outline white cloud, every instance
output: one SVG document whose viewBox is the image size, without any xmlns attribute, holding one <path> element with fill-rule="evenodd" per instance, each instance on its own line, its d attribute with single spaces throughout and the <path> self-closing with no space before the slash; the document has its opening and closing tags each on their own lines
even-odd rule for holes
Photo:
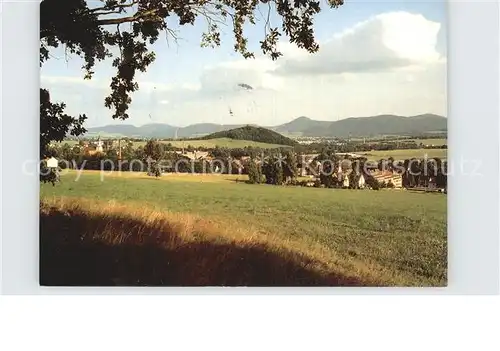
<svg viewBox="0 0 500 351">
<path fill-rule="evenodd" d="M 49 76 L 41 75 L 40 79 L 43 87 L 44 84 L 52 85 L 57 84 L 84 84 L 89 85 L 94 83 L 94 81 L 90 80 L 84 80 L 83 77 L 63 76 Z"/>
<path fill-rule="evenodd" d="M 442 59 L 440 55 L 436 50 L 437 37 L 441 24 L 427 20 L 422 15 L 403 12 L 395 12 L 378 15 L 356 25 L 341 33 L 334 35 L 332 39 L 321 44 L 320 51 L 314 54 L 300 55 L 285 58 L 285 62 L 278 70 L 279 74 L 292 75 L 304 74 L 308 75 L 329 74 L 385 71 L 394 68 L 438 62 Z"/>
<path fill-rule="evenodd" d="M 158 82 L 144 81 L 138 79 L 139 91 L 142 93 L 153 93 L 156 91 L 171 91 L 175 89 L 176 87 L 172 84 L 166 84 Z"/>
<path fill-rule="evenodd" d="M 235 61 L 224 62 L 214 66 L 206 67 L 201 77 L 201 88 L 206 92 L 212 91 L 221 94 L 230 94 L 242 90 L 238 84 L 246 84 L 250 86 L 254 89 L 266 89 L 275 90 L 280 88 L 281 84 L 280 78 L 272 74 L 277 67 L 277 63 L 265 58 L 247 59 L 242 59 Z"/>
<path fill-rule="evenodd" d="M 227 124 L 252 123 L 263 125 L 273 125 L 286 122 L 303 114 L 315 119 L 332 120 L 353 116 L 367 116 L 383 113 L 410 115 L 429 112 L 446 115 L 446 59 L 437 52 L 436 45 L 441 24 L 430 21 L 421 15 L 402 12 L 395 12 L 374 16 L 340 33 L 332 33 L 330 40 L 322 43 L 319 52 L 312 55 L 288 42 L 278 43 L 284 55 L 277 62 L 264 57 L 246 60 L 233 60 L 206 67 L 200 71 L 198 81 L 167 83 L 169 77 L 160 77 L 154 82 L 138 78 L 140 90 L 133 94 L 129 120 L 125 122 L 139 125 L 154 122 L 162 122 L 181 126 L 193 123 L 210 122 Z M 73 107 L 68 102 L 68 108 L 78 113 L 84 112 L 95 117 L 91 122 L 93 126 L 112 123 L 111 112 L 103 107 L 104 94 L 109 90 L 109 81 L 86 83 L 80 78 L 42 77 L 42 81 L 55 88 L 58 94 L 72 95 Z M 249 84 L 253 89 L 239 88 L 240 83 Z"/>
</svg>

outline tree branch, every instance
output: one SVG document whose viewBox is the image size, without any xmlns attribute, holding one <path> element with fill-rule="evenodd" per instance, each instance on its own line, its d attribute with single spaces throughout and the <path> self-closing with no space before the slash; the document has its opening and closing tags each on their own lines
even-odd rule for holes
<svg viewBox="0 0 500 351">
<path fill-rule="evenodd" d="M 111 10 L 114 12 L 108 12 L 111 13 L 119 13 L 125 9 L 133 6 L 138 4 L 140 0 L 133 0 L 131 3 L 127 4 L 118 4 L 111 6 L 105 6 L 98 8 L 90 9 L 89 8 L 88 13 L 94 13 L 92 14 L 103 15 L 108 13 L 99 13 L 99 11 L 107 10 Z"/>
<path fill-rule="evenodd" d="M 143 12 L 137 12 L 135 15 L 126 17 L 110 19 L 103 19 L 97 20 L 97 24 L 102 26 L 107 25 L 113 25 L 136 21 L 141 20 L 153 20 L 153 19 L 147 17 L 154 16 L 158 11 L 158 9 L 153 9 Z M 154 20 L 157 20 L 156 17 Z"/>
</svg>

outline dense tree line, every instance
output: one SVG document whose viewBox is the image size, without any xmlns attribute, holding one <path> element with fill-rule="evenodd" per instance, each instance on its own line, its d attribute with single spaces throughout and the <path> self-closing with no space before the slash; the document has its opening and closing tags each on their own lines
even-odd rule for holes
<svg viewBox="0 0 500 351">
<path fill-rule="evenodd" d="M 373 142 L 365 143 L 357 141 L 334 141 L 328 142 L 320 142 L 312 143 L 307 145 L 301 144 L 294 147 L 295 152 L 310 154 L 319 153 L 326 149 L 334 151 L 338 153 L 352 153 L 359 152 L 382 151 L 394 150 L 413 149 L 434 149 L 438 148 L 443 149 L 447 149 L 447 145 L 435 146 L 427 146 L 421 143 L 417 143 L 414 141 L 386 142 Z"/>
<path fill-rule="evenodd" d="M 190 159 L 180 153 L 173 151 L 169 145 L 151 139 L 145 145 L 134 148 L 131 140 L 123 146 L 120 161 L 118 150 L 111 148 L 102 153 L 88 155 L 80 145 L 71 146 L 67 143 L 48 149 L 46 153 L 61 160 L 68 160 L 61 162 L 61 167 L 109 171 L 114 170 L 144 172 L 157 177 L 166 172 L 248 174 L 250 183 L 264 183 L 276 185 L 291 184 L 298 184 L 299 168 L 304 168 L 302 155 L 288 148 L 278 149 L 264 149 L 251 147 L 234 149 L 216 147 L 209 152 L 210 159 Z M 317 176 L 316 186 L 331 188 L 344 188 L 344 175 L 348 174 L 349 188 L 357 189 L 359 180 L 362 175 L 368 188 L 376 189 L 395 186 L 394 184 L 379 183 L 372 175 L 373 170 L 387 171 L 401 176 L 403 188 L 428 187 L 431 182 L 438 188 L 447 188 L 447 163 L 439 158 L 427 159 L 411 159 L 396 161 L 392 158 L 370 161 L 363 157 L 354 159 L 348 155 L 339 156 L 334 148 L 327 146 L 308 165 Z"/>
<path fill-rule="evenodd" d="M 402 167 L 401 176 L 402 174 L 403 187 L 408 188 L 428 187 L 431 181 L 435 184 L 437 188 L 447 189 L 447 180 L 448 166 L 446 161 L 442 161 L 440 158 L 426 159 L 418 159 L 414 158 L 405 160 L 402 163 Z M 397 165 L 401 167 L 401 162 Z"/>
<path fill-rule="evenodd" d="M 435 148 L 447 149 L 447 145 L 435 146 L 426 146 L 421 143 L 417 144 L 414 140 L 408 141 L 403 140 L 400 142 L 375 142 L 365 143 L 358 141 L 348 141 L 340 140 L 319 142 L 306 145 L 304 144 L 293 144 L 293 151 L 298 154 L 312 154 L 321 153 L 325 151 L 339 153 L 350 153 L 376 151 L 383 151 L 401 149 L 437 149 Z M 177 151 L 192 152 L 197 151 L 208 152 L 213 156 L 217 157 L 222 154 L 229 154 L 234 158 L 239 158 L 247 156 L 253 157 L 267 152 L 268 148 L 262 148 L 249 146 L 241 148 L 229 148 L 216 146 L 215 148 L 199 146 L 195 147 L 189 144 L 189 140 L 193 141 L 195 139 L 186 139 L 186 145 L 182 147 L 176 146 L 165 140 L 160 140 L 163 150 L 168 151 Z M 122 143 L 127 145 L 139 141 L 145 141 L 142 139 L 126 138 L 122 138 Z M 83 145 L 87 142 L 95 142 L 97 138 L 91 139 L 80 139 L 78 144 Z M 290 150 L 290 147 L 276 147 L 274 150 L 283 153 Z M 104 147 L 107 148 L 107 144 L 112 142 L 109 140 L 104 140 Z"/>
</svg>

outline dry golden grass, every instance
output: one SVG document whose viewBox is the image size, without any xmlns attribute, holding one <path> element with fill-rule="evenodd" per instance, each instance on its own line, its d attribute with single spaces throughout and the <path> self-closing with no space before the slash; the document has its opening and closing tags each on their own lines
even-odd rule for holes
<svg viewBox="0 0 500 351">
<path fill-rule="evenodd" d="M 77 285 L 82 286 L 137 285 L 160 286 L 326 286 L 375 286 L 408 285 L 406 279 L 377 265 L 337 258 L 319 244 L 307 240 L 297 241 L 266 233 L 262 233 L 255 229 L 238 227 L 235 223 L 221 222 L 205 219 L 189 214 L 154 211 L 145 204 L 135 203 L 122 204 L 115 201 L 101 201 L 79 198 L 54 197 L 44 199 L 40 205 L 40 280 L 43 285 Z"/>
</svg>

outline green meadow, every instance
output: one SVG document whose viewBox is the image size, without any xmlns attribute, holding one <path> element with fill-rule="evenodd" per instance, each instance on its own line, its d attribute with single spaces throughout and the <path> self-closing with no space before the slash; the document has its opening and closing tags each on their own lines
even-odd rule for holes
<svg viewBox="0 0 500 351">
<path fill-rule="evenodd" d="M 236 230 L 247 232 L 249 237 L 272 238 L 274 243 L 286 243 L 289 247 L 318 254 L 333 269 L 340 269 L 352 276 L 371 281 L 368 285 L 425 286 L 446 285 L 447 265 L 446 195 L 414 192 L 402 190 L 347 190 L 246 184 L 243 177 L 222 175 L 165 175 L 160 178 L 149 177 L 140 173 L 116 173 L 104 176 L 102 180 L 99 172 L 85 171 L 76 182 L 76 171 L 62 176 L 62 182 L 55 186 L 43 184 L 40 191 L 42 203 L 65 199 L 77 201 L 90 201 L 96 206 L 106 207 L 108 203 L 123 204 L 132 208 L 147 208 L 157 212 L 186 214 L 216 223 L 222 232 L 229 233 Z"/>
<path fill-rule="evenodd" d="M 386 159 L 390 157 L 394 158 L 394 160 L 402 160 L 414 158 L 423 159 L 424 157 L 431 158 L 435 157 L 443 159 L 446 159 L 447 155 L 447 149 L 398 149 L 394 150 L 374 150 L 366 152 L 358 152 L 357 154 L 365 156 L 368 160 L 375 160 Z"/>
</svg>

